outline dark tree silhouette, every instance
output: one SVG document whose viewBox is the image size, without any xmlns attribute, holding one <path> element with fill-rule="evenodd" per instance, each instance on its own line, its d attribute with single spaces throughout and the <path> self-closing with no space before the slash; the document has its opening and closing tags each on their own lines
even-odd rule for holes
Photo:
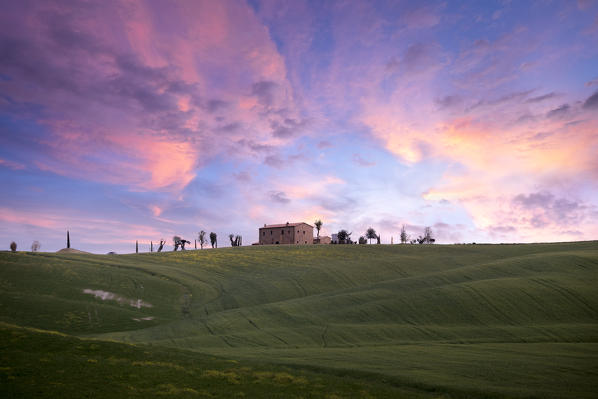
<svg viewBox="0 0 598 399">
<path fill-rule="evenodd" d="M 179 247 L 181 244 L 181 237 L 175 235 L 174 237 L 173 235 L 173 241 L 174 247 L 173 251 L 177 251 Z"/>
<path fill-rule="evenodd" d="M 229 234 L 229 238 L 231 243 L 231 247 L 235 247 L 243 245 L 242 244 L 242 236 L 239 235 Z"/>
<path fill-rule="evenodd" d="M 164 246 L 164 245 L 166 242 L 163 238 L 162 240 L 161 238 L 159 247 L 157 251 L 157 252 L 161 252 Z"/>
<path fill-rule="evenodd" d="M 371 245 L 371 240 L 377 238 L 376 231 L 371 227 L 367 229 L 365 236 L 368 240 L 369 238 L 369 242 Z"/>
<path fill-rule="evenodd" d="M 136 239 L 136 253 L 138 253 L 138 242 Z"/>
<path fill-rule="evenodd" d="M 12 241 L 10 245 L 10 249 L 12 252 L 16 252 L 17 246 L 17 245 L 13 240 L 13 243 Z"/>
<path fill-rule="evenodd" d="M 402 244 L 404 244 L 408 242 L 409 238 L 406 232 L 405 225 L 403 225 L 401 229 L 400 238 Z"/>
<path fill-rule="evenodd" d="M 315 226 L 317 231 L 317 237 L 319 240 L 319 236 L 320 230 L 323 224 L 321 220 L 317 219 L 314 223 Z"/>
<path fill-rule="evenodd" d="M 435 242 L 435 240 L 433 237 L 432 229 L 429 227 L 425 227 L 424 234 L 424 242 L 430 244 L 431 244 Z"/>
<path fill-rule="evenodd" d="M 210 240 L 212 248 L 217 248 L 217 234 L 213 232 L 211 232 L 210 235 Z"/>
<path fill-rule="evenodd" d="M 367 240 L 364 236 L 360 236 L 358 240 L 359 244 L 367 244 Z"/>
<path fill-rule="evenodd" d="M 181 250 L 185 250 L 185 246 L 186 244 L 190 244 L 190 241 L 184 239 L 178 236 L 173 236 L 174 247 L 174 251 L 178 251 L 177 250 L 180 246 Z"/>
<path fill-rule="evenodd" d="M 70 248 L 70 237 L 68 229 L 67 232 L 67 248 Z"/>
<path fill-rule="evenodd" d="M 352 242 L 350 238 L 352 232 L 350 233 L 343 229 L 337 233 L 339 244 L 351 244 Z"/>
<path fill-rule="evenodd" d="M 380 235 L 376 235 L 377 244 L 381 244 L 381 237 Z"/>
</svg>

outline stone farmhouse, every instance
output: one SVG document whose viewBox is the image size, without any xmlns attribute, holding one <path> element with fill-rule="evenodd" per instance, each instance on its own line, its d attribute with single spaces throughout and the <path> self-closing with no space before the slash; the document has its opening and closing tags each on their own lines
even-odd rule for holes
<svg viewBox="0 0 598 399">
<path fill-rule="evenodd" d="M 265 225 L 259 229 L 259 245 L 266 245 L 289 244 L 296 245 L 309 245 L 313 244 L 313 226 L 303 222 L 297 223 L 291 223 L 287 222 L 284 224 Z"/>
</svg>

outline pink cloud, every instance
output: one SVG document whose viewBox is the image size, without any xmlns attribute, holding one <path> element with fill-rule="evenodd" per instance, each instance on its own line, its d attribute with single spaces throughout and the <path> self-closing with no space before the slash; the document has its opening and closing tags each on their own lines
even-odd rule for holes
<svg viewBox="0 0 598 399">
<path fill-rule="evenodd" d="M 0 166 L 6 167 L 15 170 L 22 170 L 26 169 L 25 165 L 24 165 L 20 163 L 8 160 L 2 159 L 0 159 Z"/>
<path fill-rule="evenodd" d="M 56 217 L 30 212 L 24 212 L 6 208 L 0 208 L 0 220 L 4 223 L 8 223 L 22 225 L 27 225 L 46 228 L 56 228 L 60 226 L 60 219 Z"/>
<path fill-rule="evenodd" d="M 3 229 L 2 234 L 19 229 L 23 226 L 29 226 L 34 229 L 29 231 L 28 235 L 35 237 L 42 235 L 49 241 L 55 241 L 55 237 L 59 237 L 58 241 L 61 243 L 67 229 L 71 231 L 71 241 L 75 248 L 86 250 L 91 245 L 110 245 L 131 244 L 130 251 L 134 250 L 135 239 L 145 244 L 157 240 L 161 237 L 172 235 L 173 231 L 166 228 L 162 232 L 154 226 L 112 219 L 105 217 L 99 218 L 82 215 L 77 212 L 58 212 L 34 210 L 30 211 L 25 211 L 0 207 L 0 219 Z M 43 248 L 50 251 L 59 249 L 63 246 L 53 248 L 48 244 Z"/>
<path fill-rule="evenodd" d="M 304 124 L 293 99 L 293 90 L 286 78 L 286 67 L 267 31 L 247 4 L 236 2 L 198 2 L 178 3 L 167 7 L 135 1 L 120 4 L 86 5 L 66 8 L 53 2 L 10 7 L 2 20 L 13 28 L 12 33 L 3 38 L 7 51 L 1 72 L 12 78 L 1 82 L 2 89 L 17 102 L 38 104 L 48 110 L 35 121 L 48 128 L 52 135 L 34 139 L 47 150 L 44 159 L 37 159 L 37 165 L 46 170 L 65 175 L 128 185 L 136 189 L 181 190 L 193 180 L 196 170 L 210 157 L 229 152 L 234 143 L 249 137 L 254 143 L 276 147 L 287 143 Z M 233 153 L 237 158 L 252 156 L 242 147 Z M 259 92 L 251 91 L 255 86 L 268 88 Z"/>
</svg>

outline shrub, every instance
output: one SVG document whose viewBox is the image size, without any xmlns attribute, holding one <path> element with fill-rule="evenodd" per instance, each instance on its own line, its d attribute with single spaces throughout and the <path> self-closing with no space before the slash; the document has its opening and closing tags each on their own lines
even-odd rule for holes
<svg viewBox="0 0 598 399">
<path fill-rule="evenodd" d="M 12 243 L 11 241 L 10 248 L 12 252 L 16 252 L 17 246 L 17 244 L 13 241 Z"/>
</svg>

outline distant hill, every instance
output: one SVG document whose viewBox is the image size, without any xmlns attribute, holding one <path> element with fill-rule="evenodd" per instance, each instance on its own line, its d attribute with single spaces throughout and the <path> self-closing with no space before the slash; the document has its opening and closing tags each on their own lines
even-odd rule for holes
<svg viewBox="0 0 598 399">
<path fill-rule="evenodd" d="M 91 254 L 91 253 L 75 249 L 71 248 L 64 248 L 59 250 L 58 249 L 57 253 L 70 253 L 87 254 Z"/>
<path fill-rule="evenodd" d="M 454 397 L 549 397 L 592 398 L 598 390 L 598 242 L 510 245 L 404 245 L 256 246 L 213 250 L 104 256 L 67 253 L 0 253 L 0 320 L 11 325 L 58 331 L 71 335 L 195 351 L 240 361 L 307 367 L 325 375 L 348 375 L 357 382 L 365 375 L 377 376 L 388 384 L 425 397 L 432 391 Z"/>
</svg>

